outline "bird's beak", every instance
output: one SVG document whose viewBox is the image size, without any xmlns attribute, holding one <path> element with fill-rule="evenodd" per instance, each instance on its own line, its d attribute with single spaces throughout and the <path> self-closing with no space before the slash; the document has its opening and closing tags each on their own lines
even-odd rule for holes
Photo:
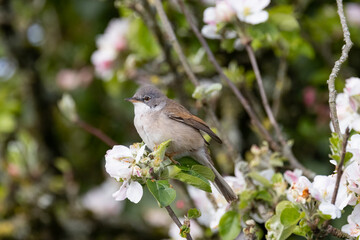
<svg viewBox="0 0 360 240">
<path fill-rule="evenodd" d="M 140 102 L 138 99 L 134 98 L 126 98 L 125 100 L 133 103 L 138 102 Z"/>
</svg>

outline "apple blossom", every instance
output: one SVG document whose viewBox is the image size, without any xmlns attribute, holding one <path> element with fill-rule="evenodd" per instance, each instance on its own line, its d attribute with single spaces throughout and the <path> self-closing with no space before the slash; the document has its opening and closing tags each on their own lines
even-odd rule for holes
<svg viewBox="0 0 360 240">
<path fill-rule="evenodd" d="M 293 183 L 298 181 L 299 177 L 302 176 L 302 170 L 298 169 L 293 170 L 295 171 L 291 171 L 289 170 L 285 171 L 284 175 L 284 179 L 290 184 L 294 184 Z"/>
<path fill-rule="evenodd" d="M 346 86 L 343 93 L 338 94 L 336 100 L 336 105 L 339 122 L 341 132 L 344 133 L 346 128 L 349 127 L 349 128 L 359 132 L 360 130 L 360 116 L 359 112 L 360 106 L 360 78 L 350 78 L 346 80 Z"/>
<path fill-rule="evenodd" d="M 351 236 L 356 237 L 360 236 L 360 204 L 358 204 L 354 209 L 352 213 L 348 216 L 348 224 L 344 225 L 341 230 Z"/>
<path fill-rule="evenodd" d="M 126 146 L 118 145 L 114 146 L 112 149 L 107 151 L 105 157 L 106 162 L 105 167 L 107 173 L 118 181 L 123 181 L 123 182 L 119 190 L 112 195 L 118 201 L 124 200 L 126 198 L 135 203 L 139 202 L 143 194 L 143 190 L 141 184 L 133 180 L 132 176 L 136 178 L 142 177 L 141 169 L 138 165 L 139 161 L 143 156 L 145 152 L 145 145 L 138 144 L 134 144 L 128 148 Z"/>
<path fill-rule="evenodd" d="M 321 202 L 319 208 L 320 211 L 324 214 L 330 215 L 332 219 L 341 217 L 341 210 L 346 206 L 347 206 L 351 198 L 347 191 L 345 179 L 343 176 L 340 182 L 337 196 L 335 204 L 332 204 L 331 202 L 335 186 L 337 174 L 333 174 L 335 175 L 325 176 L 319 175 L 315 177 L 312 187 L 310 190 L 311 195 L 317 200 Z"/>
<path fill-rule="evenodd" d="M 287 196 L 288 199 L 293 202 L 304 204 L 310 200 L 311 199 L 310 192 L 311 187 L 312 189 L 312 184 L 306 177 L 302 176 L 301 175 L 298 179 L 298 181 L 292 183 L 291 187 L 288 189 Z"/>
<path fill-rule="evenodd" d="M 268 19 L 268 12 L 262 10 L 270 4 L 270 0 L 229 0 L 231 4 L 236 12 L 237 16 L 240 21 L 245 22 L 251 24 L 258 24 L 264 22 Z"/>
<path fill-rule="evenodd" d="M 204 10 L 203 20 L 207 25 L 204 26 L 201 31 L 204 36 L 211 39 L 219 39 L 222 37 L 218 32 L 217 24 L 231 22 L 236 16 L 240 21 L 251 24 L 256 24 L 264 22 L 268 19 L 268 13 L 262 9 L 269 5 L 270 0 L 220 0 L 216 2 L 215 7 L 210 7 Z M 226 30 L 224 36 L 226 38 L 236 38 L 236 32 L 234 31 Z"/>
<path fill-rule="evenodd" d="M 125 19 L 112 19 L 108 25 L 104 33 L 97 38 L 96 43 L 98 49 L 92 54 L 91 59 L 92 63 L 94 64 L 96 73 L 102 78 L 106 80 L 111 78 L 113 74 L 113 69 L 117 58 L 119 53 L 127 48 L 127 42 L 126 35 L 128 31 L 129 24 L 129 20 Z"/>
</svg>

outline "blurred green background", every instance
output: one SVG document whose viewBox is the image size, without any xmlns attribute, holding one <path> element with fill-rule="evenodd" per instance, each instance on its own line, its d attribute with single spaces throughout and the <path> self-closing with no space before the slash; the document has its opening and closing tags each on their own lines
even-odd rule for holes
<svg viewBox="0 0 360 240">
<path fill-rule="evenodd" d="M 130 8 L 138 1 L 76 0 L 0 0 L 0 143 L 0 239 L 157 239 L 168 238 L 167 225 L 170 221 L 163 223 L 156 222 L 167 217 L 163 210 L 159 210 L 148 192 L 137 206 L 129 202 L 115 202 L 110 195 L 117 190 L 117 184 L 111 181 L 99 187 L 107 178 L 104 168 L 104 156 L 108 146 L 66 118 L 56 105 L 64 92 L 70 94 L 76 102 L 77 113 L 83 121 L 102 131 L 120 144 L 127 145 L 141 141 L 133 125 L 133 106 L 123 99 L 132 96 L 141 81 L 155 83 L 172 98 L 176 99 L 214 127 L 212 119 L 196 100 L 191 97 L 195 88 L 187 78 L 174 51 L 170 54 L 176 66 L 176 74 L 171 69 L 156 38 L 142 20 L 141 15 Z M 335 1 L 297 0 L 275 0 L 269 7 L 270 18 L 268 22 L 248 28 L 262 73 L 266 90 L 276 116 L 287 138 L 294 141 L 294 154 L 303 164 L 319 174 L 329 174 L 334 168 L 329 163 L 329 117 L 327 80 L 335 60 L 339 58 L 343 41 L 342 31 L 336 11 Z M 252 129 L 249 118 L 228 87 L 224 85 L 220 95 L 210 103 L 234 148 L 244 159 L 252 144 L 261 144 L 262 140 Z M 120 58 L 114 75 L 108 82 L 101 79 L 95 74 L 90 58 L 96 47 L 96 37 L 103 33 L 110 20 L 123 17 L 131 19 L 128 37 L 129 48 Z M 232 40 L 208 40 L 209 44 L 226 73 L 237 85 L 262 117 L 264 126 L 271 127 L 262 110 L 253 72 L 245 51 L 241 49 L 234 49 Z M 209 62 L 183 16 L 172 1 L 164 1 L 165 8 L 194 71 L 199 78 L 214 81 L 220 81 L 213 67 Z M 338 91 L 342 91 L 345 79 L 352 76 L 360 76 L 360 15 L 351 16 L 351 7 L 360 6 L 345 2 L 352 39 L 355 44 L 336 82 Z M 233 170 L 227 147 L 213 144 L 213 154 L 224 174 L 232 174 Z M 202 14 L 207 5 L 200 1 L 187 1 L 188 5 L 196 14 L 198 25 L 202 26 Z M 79 83 L 64 80 L 64 71 L 81 72 Z M 180 214 L 186 211 L 181 193 L 175 207 Z"/>
</svg>

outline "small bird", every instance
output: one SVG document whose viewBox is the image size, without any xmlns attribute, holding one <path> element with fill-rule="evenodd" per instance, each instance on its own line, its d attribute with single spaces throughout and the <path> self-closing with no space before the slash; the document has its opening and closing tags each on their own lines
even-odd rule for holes
<svg viewBox="0 0 360 240">
<path fill-rule="evenodd" d="M 204 121 L 190 113 L 185 107 L 171 99 L 167 98 L 159 89 L 151 85 L 144 85 L 138 89 L 132 98 L 125 99 L 134 104 L 135 111 L 134 124 L 138 133 L 147 146 L 152 149 L 163 142 L 172 139 L 166 152 L 167 156 L 178 158 L 185 156 L 189 156 L 193 158 L 199 163 L 208 167 L 214 172 L 215 176 L 214 184 L 222 194 L 229 203 L 237 199 L 236 195 L 213 165 L 207 147 L 207 143 L 201 134 L 201 131 L 207 133 L 217 142 L 222 143 L 221 139 L 210 129 Z"/>
</svg>

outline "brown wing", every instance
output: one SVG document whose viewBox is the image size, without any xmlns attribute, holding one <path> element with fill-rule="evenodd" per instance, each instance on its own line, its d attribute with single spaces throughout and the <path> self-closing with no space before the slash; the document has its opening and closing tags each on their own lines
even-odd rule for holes
<svg viewBox="0 0 360 240">
<path fill-rule="evenodd" d="M 222 143 L 222 141 L 207 125 L 203 120 L 191 114 L 186 108 L 174 101 L 170 99 L 169 103 L 167 105 L 167 113 L 168 117 L 176 121 L 181 122 L 194 128 L 205 132 L 210 135 L 210 137 L 219 143 Z"/>
</svg>

